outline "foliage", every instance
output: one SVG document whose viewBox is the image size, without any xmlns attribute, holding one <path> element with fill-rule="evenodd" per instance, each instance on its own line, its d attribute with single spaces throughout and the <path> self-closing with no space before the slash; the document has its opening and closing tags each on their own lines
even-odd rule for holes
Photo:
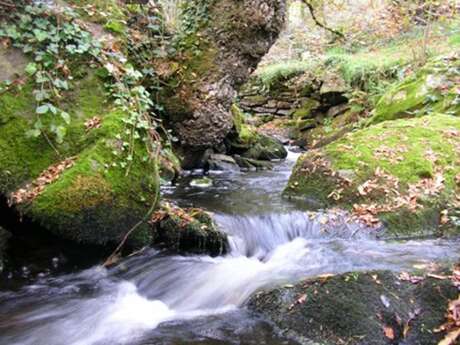
<svg viewBox="0 0 460 345">
<path fill-rule="evenodd" d="M 262 85 L 266 90 L 270 90 L 272 88 L 280 82 L 286 80 L 295 76 L 303 73 L 308 70 L 312 69 L 312 63 L 310 62 L 298 60 L 289 60 L 291 61 L 282 62 L 265 66 L 257 70 L 256 74 L 256 78 L 260 81 Z"/>
<path fill-rule="evenodd" d="M 77 61 L 89 63 L 100 53 L 100 47 L 93 41 L 90 33 L 83 30 L 75 21 L 75 13 L 67 9 L 55 15 L 50 15 L 49 10 L 44 6 L 26 6 L 24 14 L 19 14 L 16 22 L 0 30 L 0 37 L 11 39 L 14 46 L 22 49 L 24 53 L 32 55 L 33 61 L 27 65 L 26 70 L 27 75 L 34 79 L 34 96 L 36 104 L 36 120 L 32 129 L 27 132 L 30 136 L 37 137 L 42 134 L 47 137 L 50 132 L 56 139 L 57 143 L 62 143 L 67 131 L 66 127 L 71 121 L 70 115 L 62 109 L 60 104 L 66 93 L 71 87 L 71 83 L 74 77 L 71 71 L 71 65 Z M 54 115 L 45 119 L 44 115 Z"/>
<path fill-rule="evenodd" d="M 72 120 L 69 114 L 61 106 L 73 86 L 72 83 L 78 76 L 80 64 L 89 64 L 95 68 L 102 65 L 105 69 L 108 80 L 107 87 L 114 99 L 114 103 L 124 112 L 123 122 L 126 128 L 113 139 L 120 140 L 123 154 L 118 165 L 129 170 L 134 154 L 135 143 L 140 141 L 148 150 L 144 160 L 154 159 L 158 151 L 160 138 L 156 130 L 159 124 L 153 111 L 161 108 L 153 103 L 151 95 L 142 85 L 144 74 L 132 67 L 121 52 L 102 47 L 89 32 L 82 29 L 78 22 L 78 15 L 67 7 L 57 12 L 44 5 L 26 6 L 25 12 L 14 16 L 7 27 L 0 31 L 0 36 L 12 41 L 13 45 L 21 48 L 27 54 L 31 54 L 34 60 L 27 65 L 26 72 L 34 81 L 34 93 L 36 104 L 36 120 L 32 128 L 26 132 L 31 136 L 36 137 L 43 135 L 53 147 L 55 147 L 51 139 L 55 139 L 58 145 L 63 143 L 68 126 Z M 114 154 L 119 155 L 118 151 L 114 150 Z"/>
</svg>

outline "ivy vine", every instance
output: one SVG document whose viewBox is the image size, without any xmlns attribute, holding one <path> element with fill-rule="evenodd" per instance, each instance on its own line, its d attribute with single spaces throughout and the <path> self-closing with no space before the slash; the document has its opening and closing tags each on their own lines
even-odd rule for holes
<svg viewBox="0 0 460 345">
<path fill-rule="evenodd" d="M 122 119 L 126 129 L 115 137 L 120 141 L 124 155 L 114 165 L 126 168 L 128 175 L 137 141 L 145 144 L 147 151 L 144 160 L 155 159 L 159 152 L 160 140 L 157 130 L 160 121 L 154 112 L 162 108 L 153 102 L 151 94 L 142 84 L 145 75 L 134 68 L 120 52 L 105 49 L 93 38 L 92 34 L 82 28 L 78 21 L 78 16 L 71 8 L 61 8 L 58 12 L 44 4 L 26 6 L 22 13 L 12 15 L 6 26 L 0 30 L 0 38 L 10 40 L 13 46 L 19 48 L 34 60 L 28 64 L 25 70 L 26 74 L 32 81 L 36 105 L 35 109 L 36 119 L 27 135 L 34 137 L 44 136 L 53 148 L 57 151 L 53 141 L 59 144 L 64 141 L 68 126 L 71 122 L 71 116 L 63 108 L 61 104 L 66 92 L 72 88 L 73 70 L 78 68 L 78 64 L 86 63 L 105 68 L 111 78 L 107 87 L 114 100 L 115 105 L 119 107 L 125 115 Z M 114 150 L 114 155 L 119 155 L 118 151 Z"/>
</svg>

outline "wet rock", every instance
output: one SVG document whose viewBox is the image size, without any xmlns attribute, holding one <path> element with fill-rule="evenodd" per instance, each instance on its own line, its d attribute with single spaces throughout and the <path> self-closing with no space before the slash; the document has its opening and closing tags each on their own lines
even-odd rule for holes
<svg viewBox="0 0 460 345">
<path fill-rule="evenodd" d="M 235 160 L 235 159 L 230 156 L 221 154 L 212 154 L 208 162 L 210 171 L 211 170 L 236 171 L 240 170 L 238 165 Z"/>
<path fill-rule="evenodd" d="M 332 107 L 327 111 L 326 116 L 332 118 L 344 113 L 350 108 L 349 104 L 345 103 L 343 104 L 342 104 Z"/>
<path fill-rule="evenodd" d="M 273 168 L 273 166 L 270 162 L 252 159 L 239 156 L 235 156 L 234 158 L 238 165 L 241 169 L 250 171 L 253 170 L 269 170 Z"/>
<path fill-rule="evenodd" d="M 256 311 L 279 327 L 281 331 L 302 343 L 317 342 L 323 344 L 377 345 L 400 344 L 437 344 L 445 335 L 431 331 L 444 323 L 446 310 L 449 300 L 457 298 L 459 292 L 448 279 L 443 280 L 428 278 L 417 284 L 400 280 L 396 274 L 388 271 L 374 271 L 366 273 L 351 273 L 302 281 L 292 286 L 286 286 L 260 292 L 250 299 L 249 308 Z"/>
<path fill-rule="evenodd" d="M 259 134 L 257 140 L 247 151 L 242 154 L 243 157 L 252 159 L 257 160 L 264 160 L 283 159 L 287 157 L 287 152 L 282 143 L 278 140 L 274 138 L 267 136 Z"/>
<path fill-rule="evenodd" d="M 212 256 L 216 256 L 224 254 L 228 251 L 228 242 L 227 235 L 223 232 L 219 230 L 209 214 L 200 209 L 182 209 L 175 206 L 168 206 L 162 208 L 154 214 L 151 223 L 152 227 L 153 245 L 157 247 L 180 253 L 203 254 L 208 254 Z"/>
<path fill-rule="evenodd" d="M 267 106 L 263 106 L 265 107 L 257 107 L 252 110 L 257 113 L 273 113 L 273 114 L 277 112 L 277 109 L 275 108 L 271 108 Z"/>
<path fill-rule="evenodd" d="M 190 186 L 195 187 L 206 188 L 211 187 L 213 183 L 212 179 L 211 179 L 207 177 L 205 177 L 201 178 L 194 179 L 190 182 Z"/>
</svg>

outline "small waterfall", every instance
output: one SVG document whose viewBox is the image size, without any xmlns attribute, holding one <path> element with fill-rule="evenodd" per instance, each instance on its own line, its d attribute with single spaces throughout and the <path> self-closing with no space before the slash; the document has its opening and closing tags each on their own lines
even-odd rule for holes
<svg viewBox="0 0 460 345">
<path fill-rule="evenodd" d="M 458 241 L 434 240 L 390 242 L 375 239 L 375 230 L 363 229 L 347 220 L 346 214 L 335 212 L 313 214 L 301 211 L 281 198 L 281 190 L 286 184 L 296 154 L 292 154 L 272 171 L 232 175 L 214 175 L 214 185 L 207 190 L 190 188 L 188 182 L 169 191 L 169 196 L 188 205 L 203 206 L 214 212 L 217 223 L 229 236 L 232 251 L 226 256 L 214 258 L 207 256 L 168 256 L 152 249 L 124 260 L 117 266 L 109 270 L 97 267 L 77 273 L 54 277 L 41 277 L 34 284 L 13 292 L 0 292 L 0 345 L 57 345 L 176 344 L 195 336 L 193 344 L 216 344 L 213 337 L 207 342 L 209 331 L 208 320 L 212 320 L 213 335 L 229 332 L 228 341 L 223 341 L 219 334 L 217 344 L 235 344 L 234 337 L 242 333 L 242 329 L 252 334 L 252 342 L 241 341 L 245 344 L 260 344 L 260 336 L 252 318 L 245 316 L 244 303 L 256 290 L 323 274 L 372 269 L 409 270 L 415 265 L 458 259 Z M 205 337 L 196 326 L 199 318 L 204 318 Z M 269 344 L 286 344 L 285 340 L 276 342 L 272 331 L 268 336 Z M 183 338 L 174 338 L 178 332 Z"/>
<path fill-rule="evenodd" d="M 127 259 L 113 269 L 107 270 L 98 267 L 76 274 L 43 280 L 16 293 L 7 293 L 0 297 L 0 344 L 17 345 L 63 345 L 137 344 L 145 333 L 150 332 L 162 323 L 190 319 L 237 310 L 257 289 L 326 273 L 339 273 L 353 270 L 384 269 L 410 269 L 412 265 L 429 262 L 433 260 L 457 258 L 455 243 L 438 240 L 386 243 L 358 231 L 357 225 L 347 223 L 342 215 L 319 214 L 314 217 L 300 211 L 285 214 L 243 216 L 215 215 L 218 222 L 230 236 L 233 250 L 227 256 L 214 258 L 206 256 L 166 256 L 154 250 Z"/>
</svg>

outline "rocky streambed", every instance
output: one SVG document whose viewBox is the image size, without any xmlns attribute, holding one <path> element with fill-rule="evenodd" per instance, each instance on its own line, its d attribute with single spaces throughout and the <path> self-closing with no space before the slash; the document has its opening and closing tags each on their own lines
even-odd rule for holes
<svg viewBox="0 0 460 345">
<path fill-rule="evenodd" d="M 448 280 L 428 278 L 416 285 L 399 277 L 402 271 L 409 271 L 412 278 L 414 270 L 431 267 L 434 262 L 445 264 L 458 259 L 457 241 L 434 239 L 390 242 L 378 240 L 372 230 L 350 222 L 342 212 L 307 213 L 299 206 L 284 199 L 281 195 L 298 154 L 290 153 L 285 162 L 276 163 L 272 171 L 232 172 L 210 172 L 211 185 L 201 186 L 191 183 L 196 177 L 193 173 L 182 178 L 176 186 L 164 187 L 162 195 L 184 207 L 199 206 L 213 212 L 215 221 L 228 237 L 229 250 L 225 256 L 212 257 L 205 255 L 172 255 L 165 251 L 147 250 L 130 257 L 108 270 L 99 266 L 62 275 L 44 273 L 25 286 L 0 292 L 0 344 L 177 344 L 305 344 L 309 343 L 338 344 L 342 341 L 359 344 L 387 344 L 385 329 L 393 329 L 395 342 L 404 339 L 410 344 L 431 344 L 438 336 L 432 334 L 431 328 L 442 321 L 446 301 L 455 296 L 455 289 Z M 411 324 L 409 330 L 404 329 L 405 323 Z"/>
</svg>

